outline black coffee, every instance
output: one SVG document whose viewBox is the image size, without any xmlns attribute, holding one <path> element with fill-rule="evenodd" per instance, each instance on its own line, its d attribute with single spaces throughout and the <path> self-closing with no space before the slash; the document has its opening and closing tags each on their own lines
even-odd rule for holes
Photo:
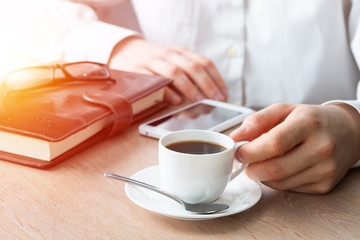
<svg viewBox="0 0 360 240">
<path fill-rule="evenodd" d="M 170 144 L 166 146 L 168 149 L 182 153 L 195 154 L 209 154 L 218 153 L 223 151 L 227 149 L 226 148 L 220 145 L 219 145 L 212 143 L 200 141 L 185 141 L 181 142 L 178 142 Z"/>
</svg>

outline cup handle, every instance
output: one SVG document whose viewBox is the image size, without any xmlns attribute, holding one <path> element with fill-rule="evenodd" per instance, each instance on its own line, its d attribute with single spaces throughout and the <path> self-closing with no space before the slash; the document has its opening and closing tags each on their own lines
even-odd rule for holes
<svg viewBox="0 0 360 240">
<path fill-rule="evenodd" d="M 237 177 L 248 165 L 249 164 L 246 164 L 242 163 L 240 167 L 232 172 L 231 176 L 229 181 L 231 181 Z M 250 141 L 240 141 L 235 144 L 235 152 L 243 145 L 249 142 Z"/>
</svg>

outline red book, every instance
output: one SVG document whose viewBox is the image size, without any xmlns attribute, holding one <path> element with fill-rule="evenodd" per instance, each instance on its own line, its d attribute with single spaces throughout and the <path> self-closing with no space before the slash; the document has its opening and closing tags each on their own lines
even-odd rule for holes
<svg viewBox="0 0 360 240">
<path fill-rule="evenodd" d="M 13 92 L 1 99 L 2 106 L 0 110 L 0 159 L 25 165 L 40 168 L 49 167 L 63 160 L 108 136 L 125 130 L 131 123 L 152 113 L 165 106 L 164 97 L 164 87 L 171 83 L 171 80 L 161 77 L 111 70 L 111 80 L 88 82 L 64 82 L 59 84 L 28 90 Z"/>
</svg>

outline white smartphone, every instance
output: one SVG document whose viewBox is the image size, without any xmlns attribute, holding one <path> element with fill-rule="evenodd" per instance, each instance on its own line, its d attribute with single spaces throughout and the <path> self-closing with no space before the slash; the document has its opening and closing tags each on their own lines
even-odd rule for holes
<svg viewBox="0 0 360 240">
<path fill-rule="evenodd" d="M 192 129 L 212 130 L 213 131 L 220 132 L 239 124 L 245 119 L 245 117 L 254 112 L 252 109 L 228 103 L 207 99 L 191 104 L 185 107 L 165 115 L 142 124 L 139 127 L 139 132 L 144 135 L 155 138 L 159 138 L 168 133 L 179 130 Z"/>
</svg>

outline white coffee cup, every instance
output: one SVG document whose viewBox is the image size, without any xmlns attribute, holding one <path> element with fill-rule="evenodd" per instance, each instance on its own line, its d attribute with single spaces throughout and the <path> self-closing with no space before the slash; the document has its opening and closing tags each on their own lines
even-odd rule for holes
<svg viewBox="0 0 360 240">
<path fill-rule="evenodd" d="M 239 163 L 238 169 L 233 169 L 235 153 L 239 147 L 249 141 L 244 141 L 236 143 L 229 136 L 212 131 L 204 130 L 181 130 L 166 135 L 160 138 L 159 143 L 159 165 L 162 181 L 166 190 L 176 195 L 185 201 L 192 203 L 197 203 L 210 202 L 216 200 L 224 191 L 228 183 L 240 174 L 247 166 L 247 164 Z M 167 146 L 177 143 L 184 142 L 193 142 L 191 141 L 199 142 L 198 141 L 210 143 L 217 145 L 223 146 L 224 150 L 216 153 L 206 154 L 199 154 L 183 153 L 169 149 Z"/>
</svg>

